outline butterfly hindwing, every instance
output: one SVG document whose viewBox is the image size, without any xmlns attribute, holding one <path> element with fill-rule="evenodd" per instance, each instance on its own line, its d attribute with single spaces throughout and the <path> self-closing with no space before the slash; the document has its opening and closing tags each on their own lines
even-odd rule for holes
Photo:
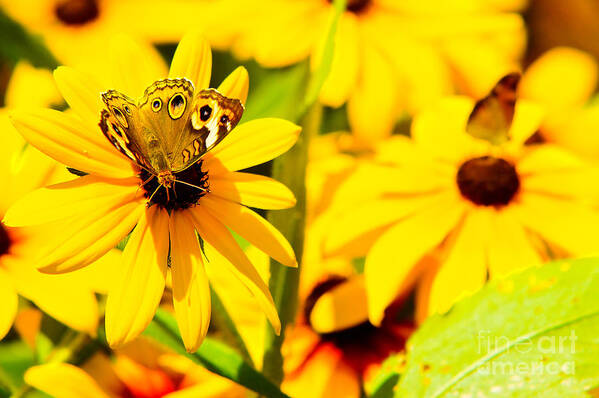
<svg viewBox="0 0 599 398">
<path fill-rule="evenodd" d="M 102 94 L 102 98 L 106 108 L 102 110 L 101 115 L 100 128 L 108 140 L 122 153 L 138 164 L 147 168 L 151 167 L 147 161 L 147 151 L 144 151 L 141 122 L 139 116 L 139 111 L 135 102 L 128 97 L 114 90 L 110 90 Z"/>
<path fill-rule="evenodd" d="M 195 163 L 204 154 L 224 139 L 229 132 L 234 128 L 242 117 L 244 108 L 239 100 L 225 97 L 214 89 L 205 89 L 196 94 L 188 123 L 176 145 L 173 155 L 172 163 L 173 171 L 181 171 Z"/>
<path fill-rule="evenodd" d="M 516 91 L 520 78 L 520 74 L 516 73 L 512 73 L 505 76 L 494 86 L 489 95 L 477 102 L 474 107 L 469 117 L 466 130 L 471 135 L 478 138 L 485 139 L 495 144 L 499 144 L 509 139 L 509 130 L 513 121 L 516 99 Z"/>
</svg>

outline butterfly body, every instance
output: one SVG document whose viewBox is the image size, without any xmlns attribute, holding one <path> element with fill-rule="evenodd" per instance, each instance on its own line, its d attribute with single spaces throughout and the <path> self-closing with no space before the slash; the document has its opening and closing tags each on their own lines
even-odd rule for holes
<svg viewBox="0 0 599 398">
<path fill-rule="evenodd" d="M 105 106 L 101 113 L 100 127 L 107 138 L 118 150 L 157 179 L 159 184 L 169 190 L 178 180 L 176 176 L 199 161 L 203 155 L 220 142 L 238 123 L 243 113 L 243 106 L 239 100 L 228 98 L 213 89 L 207 89 L 196 92 L 191 82 L 183 78 L 159 80 L 148 87 L 141 98 L 136 101 L 115 90 L 109 90 L 101 95 Z"/>
</svg>

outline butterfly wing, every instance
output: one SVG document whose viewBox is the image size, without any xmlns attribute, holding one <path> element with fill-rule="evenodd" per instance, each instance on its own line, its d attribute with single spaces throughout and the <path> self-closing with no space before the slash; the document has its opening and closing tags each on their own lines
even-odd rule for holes
<svg viewBox="0 0 599 398">
<path fill-rule="evenodd" d="M 516 72 L 505 76 L 497 83 L 488 96 L 477 102 L 468 120 L 466 131 L 471 135 L 478 138 L 485 139 L 495 144 L 499 144 L 509 139 L 509 130 L 513 121 L 516 98 L 516 92 L 520 77 Z"/>
<path fill-rule="evenodd" d="M 144 145 L 142 124 L 139 115 L 139 111 L 135 101 L 125 95 L 114 90 L 110 90 L 102 94 L 102 98 L 106 108 L 101 111 L 100 128 L 106 137 L 119 151 L 138 164 L 149 169 L 153 169 L 149 161 L 147 145 Z"/>
<path fill-rule="evenodd" d="M 157 81 L 147 88 L 139 103 L 140 115 L 144 126 L 155 133 L 164 145 L 166 152 L 169 156 L 177 145 L 180 136 L 189 120 L 192 106 L 194 88 L 192 82 L 184 78 L 178 78 L 176 79 L 164 79 Z"/>
<path fill-rule="evenodd" d="M 194 164 L 208 151 L 222 141 L 237 124 L 242 117 L 244 109 L 242 103 L 237 99 L 227 98 L 214 89 L 205 89 L 197 93 L 191 110 L 189 121 L 181 132 L 172 155 L 171 163 L 174 172 L 179 172 Z"/>
</svg>

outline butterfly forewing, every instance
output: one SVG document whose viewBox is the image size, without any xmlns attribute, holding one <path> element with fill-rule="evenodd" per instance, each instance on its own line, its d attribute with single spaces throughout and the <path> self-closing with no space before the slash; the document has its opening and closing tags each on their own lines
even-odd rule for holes
<svg viewBox="0 0 599 398">
<path fill-rule="evenodd" d="M 239 100 L 225 97 L 214 89 L 206 89 L 200 91 L 196 94 L 188 123 L 176 143 L 175 149 L 172 155 L 172 167 L 175 172 L 183 170 L 192 165 L 208 151 L 222 141 L 226 136 L 237 124 L 242 117 L 244 108 Z"/>
<path fill-rule="evenodd" d="M 467 132 L 475 137 L 485 139 L 498 144 L 508 140 L 510 135 L 508 135 L 514 115 L 516 98 L 516 91 L 521 75 L 514 73 L 505 76 L 494 86 L 489 95 L 477 102 L 468 120 L 467 128 Z"/>
<path fill-rule="evenodd" d="M 225 97 L 213 89 L 202 90 L 194 94 L 193 84 L 186 78 L 159 80 L 147 88 L 140 100 L 136 102 L 117 91 L 111 90 L 101 94 L 107 109 L 102 110 L 100 126 L 105 136 L 115 147 L 132 160 L 155 175 L 162 175 L 176 173 L 190 167 L 204 154 L 216 145 L 237 125 L 243 113 L 243 106 L 239 100 Z"/>
</svg>

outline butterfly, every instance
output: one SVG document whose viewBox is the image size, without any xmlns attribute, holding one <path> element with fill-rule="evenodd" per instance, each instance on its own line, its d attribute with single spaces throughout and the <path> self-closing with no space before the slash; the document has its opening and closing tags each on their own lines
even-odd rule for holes
<svg viewBox="0 0 599 398">
<path fill-rule="evenodd" d="M 165 187 L 167 191 L 178 181 L 176 175 L 198 162 L 204 154 L 217 145 L 237 125 L 245 109 L 238 99 L 227 98 L 214 89 L 205 89 L 195 92 L 192 82 L 184 78 L 171 78 L 156 81 L 146 89 L 142 97 L 136 101 L 115 90 L 110 90 L 101 94 L 105 107 L 101 112 L 100 128 L 108 140 L 121 152 L 142 168 L 158 179 L 159 186 Z"/>
<path fill-rule="evenodd" d="M 513 120 L 517 95 L 516 91 L 520 78 L 520 73 L 512 73 L 501 78 L 488 95 L 476 103 L 469 117 L 466 130 L 471 135 L 478 138 L 485 139 L 494 144 L 501 144 L 509 139 L 509 130 Z"/>
</svg>

